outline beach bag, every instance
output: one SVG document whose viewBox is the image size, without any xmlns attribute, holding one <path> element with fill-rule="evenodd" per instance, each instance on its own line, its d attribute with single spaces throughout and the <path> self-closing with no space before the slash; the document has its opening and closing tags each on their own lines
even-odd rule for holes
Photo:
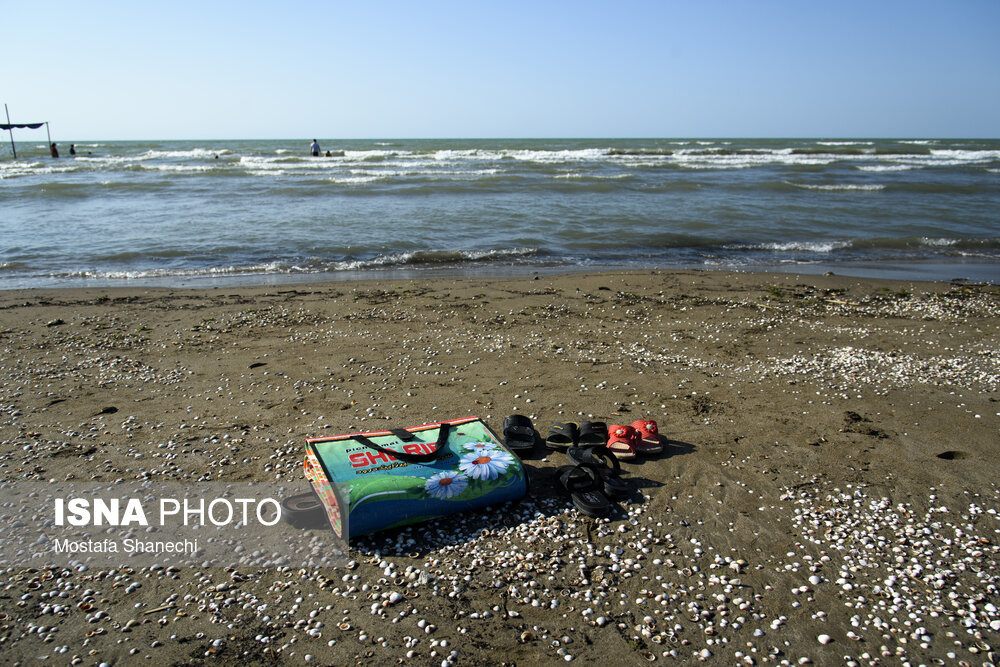
<svg viewBox="0 0 1000 667">
<path fill-rule="evenodd" d="M 312 438 L 307 439 L 305 474 L 323 505 L 337 537 L 348 538 L 519 499 L 527 493 L 527 476 L 519 458 L 508 450 L 486 424 L 476 416 L 403 429 Z"/>
</svg>

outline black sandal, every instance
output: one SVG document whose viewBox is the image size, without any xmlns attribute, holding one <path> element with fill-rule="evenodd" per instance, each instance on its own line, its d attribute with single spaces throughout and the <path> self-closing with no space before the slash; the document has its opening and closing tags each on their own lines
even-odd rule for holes
<svg viewBox="0 0 1000 667">
<path fill-rule="evenodd" d="M 503 432 L 506 446 L 513 451 L 524 451 L 533 449 L 536 441 L 536 432 L 530 419 L 523 415 L 516 414 L 508 416 L 504 421 L 503 426 Z"/>
<path fill-rule="evenodd" d="M 607 498 L 601 491 L 600 473 L 594 464 L 584 463 L 574 466 L 563 466 L 557 470 L 559 480 L 563 487 L 569 492 L 572 503 L 581 512 L 592 517 L 603 517 L 610 513 L 611 505 Z"/>
<path fill-rule="evenodd" d="M 596 422 L 587 421 L 582 424 L 580 428 L 580 434 L 578 440 L 579 445 L 584 446 L 605 446 L 609 438 L 609 431 L 606 423 L 598 421 Z"/>
<path fill-rule="evenodd" d="M 324 506 L 315 492 L 311 491 L 286 498 L 281 501 L 281 516 L 284 521 L 295 528 L 317 528 L 328 527 L 329 523 Z"/>
<path fill-rule="evenodd" d="M 566 453 L 570 461 L 577 465 L 586 464 L 593 466 L 602 477 L 604 493 L 615 499 L 624 499 L 632 494 L 632 486 L 620 476 L 621 468 L 619 461 L 612 451 L 603 446 L 597 447 L 580 447 L 570 447 Z"/>
<path fill-rule="evenodd" d="M 579 436 L 579 426 L 574 422 L 568 422 L 566 423 L 556 423 L 552 426 L 546 439 L 546 445 L 549 449 L 560 450 L 564 450 L 569 447 L 577 444 Z"/>
</svg>

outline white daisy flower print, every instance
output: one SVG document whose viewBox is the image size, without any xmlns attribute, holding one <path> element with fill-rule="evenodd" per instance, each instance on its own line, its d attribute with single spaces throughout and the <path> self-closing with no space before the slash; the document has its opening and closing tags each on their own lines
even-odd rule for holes
<svg viewBox="0 0 1000 667">
<path fill-rule="evenodd" d="M 445 499 L 450 498 L 459 494 L 465 489 L 468 483 L 468 479 L 466 476 L 454 471 L 448 471 L 439 473 L 426 480 L 425 485 L 425 489 L 432 495 L 440 499 Z"/>
<path fill-rule="evenodd" d="M 463 456 L 459 463 L 459 468 L 472 478 L 480 480 L 491 480 L 499 477 L 513 461 L 511 455 L 503 451 L 494 449 L 480 452 L 471 452 Z"/>
<path fill-rule="evenodd" d="M 479 452 L 498 449 L 497 448 L 496 444 L 488 442 L 471 442 L 463 444 L 463 448 L 468 451 Z"/>
</svg>

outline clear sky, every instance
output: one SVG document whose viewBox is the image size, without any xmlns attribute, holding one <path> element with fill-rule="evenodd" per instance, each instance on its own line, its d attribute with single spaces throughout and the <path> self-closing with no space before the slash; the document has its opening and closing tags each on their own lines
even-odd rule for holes
<svg viewBox="0 0 1000 667">
<path fill-rule="evenodd" d="M 122 139 L 534 137 L 1000 137 L 1000 0 L 603 0 L 457 0 L 236 2 L 205 0 L 34 3 L 0 0 L 0 31 L 4 62 L 0 70 L 0 101 L 9 105 L 13 122 L 50 120 L 54 140 Z"/>
</svg>

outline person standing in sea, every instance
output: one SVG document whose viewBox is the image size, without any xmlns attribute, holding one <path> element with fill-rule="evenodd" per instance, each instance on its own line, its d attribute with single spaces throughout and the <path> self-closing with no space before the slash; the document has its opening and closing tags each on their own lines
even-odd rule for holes
<svg viewBox="0 0 1000 667">
<path fill-rule="evenodd" d="M 51 143 L 50 148 L 50 154 L 52 158 L 58 158 L 59 154 L 56 143 Z"/>
<path fill-rule="evenodd" d="M 320 155 L 320 146 L 317 140 L 314 138 L 310 148 L 312 156 L 317 157 Z"/>
</svg>

